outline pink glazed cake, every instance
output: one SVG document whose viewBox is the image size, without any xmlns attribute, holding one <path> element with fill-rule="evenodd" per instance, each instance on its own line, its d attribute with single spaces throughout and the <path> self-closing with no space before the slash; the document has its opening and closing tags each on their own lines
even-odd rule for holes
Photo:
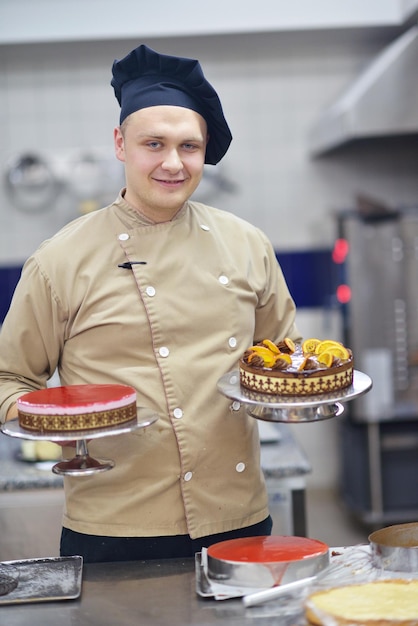
<svg viewBox="0 0 418 626">
<path fill-rule="evenodd" d="M 116 384 L 86 384 L 80 385 L 53 387 L 28 393 L 20 397 L 17 401 L 18 416 L 19 424 L 23 429 L 38 433 L 51 432 L 66 432 L 97 429 L 122 424 L 131 420 L 137 416 L 136 395 L 135 389 L 129 386 Z"/>
</svg>

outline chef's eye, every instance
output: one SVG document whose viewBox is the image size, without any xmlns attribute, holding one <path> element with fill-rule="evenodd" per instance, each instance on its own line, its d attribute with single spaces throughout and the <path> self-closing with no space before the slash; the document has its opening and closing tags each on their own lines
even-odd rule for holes
<svg viewBox="0 0 418 626">
<path fill-rule="evenodd" d="M 157 141 L 149 141 L 147 145 L 152 149 L 156 149 L 160 147 L 161 145 L 161 143 Z"/>
</svg>

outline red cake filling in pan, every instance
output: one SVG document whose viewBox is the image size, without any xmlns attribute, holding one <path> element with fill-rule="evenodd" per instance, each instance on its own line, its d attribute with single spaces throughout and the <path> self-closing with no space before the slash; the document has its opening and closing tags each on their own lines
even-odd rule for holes
<svg viewBox="0 0 418 626">
<path fill-rule="evenodd" d="M 285 561 L 298 561 L 328 553 L 329 548 L 326 544 L 318 540 L 301 537 L 291 536 L 257 536 L 253 537 L 235 539 L 214 544 L 207 549 L 207 553 L 211 557 L 219 560 L 238 563 L 271 563 Z"/>
</svg>

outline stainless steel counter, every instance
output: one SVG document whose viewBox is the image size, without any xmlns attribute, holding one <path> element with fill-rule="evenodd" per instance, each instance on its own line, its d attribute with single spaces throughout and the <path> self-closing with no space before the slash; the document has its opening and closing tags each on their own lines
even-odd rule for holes
<svg viewBox="0 0 418 626">
<path fill-rule="evenodd" d="M 30 624 L 38 626 L 125 626 L 208 626 L 215 624 L 233 626 L 271 625 L 298 626 L 293 616 L 288 623 L 284 617 L 277 617 L 278 611 L 273 602 L 259 607 L 245 608 L 239 599 L 220 601 L 198 597 L 195 590 L 195 572 L 193 559 L 174 560 L 101 564 L 84 564 L 82 590 L 80 599 L 38 604 L 25 604 L 2 606 L 0 610 L 0 625 L 11 626 L 26 626 Z"/>
<path fill-rule="evenodd" d="M 53 489 L 58 489 L 62 488 L 63 482 L 62 477 L 52 473 L 51 468 L 53 463 L 47 462 L 27 462 L 20 460 L 21 440 L 7 436 L 0 432 L 0 492 L 8 492 L 20 490 Z"/>
<path fill-rule="evenodd" d="M 20 440 L 7 436 L 0 432 L 0 491 L 7 491 L 52 488 L 61 488 L 63 482 L 62 477 L 52 473 L 51 468 L 53 463 L 30 463 L 19 460 Z M 293 436 L 288 425 L 281 423 L 276 423 L 268 425 L 277 432 L 277 440 L 270 443 L 262 443 L 261 450 L 261 463 L 266 479 L 279 480 L 294 478 L 304 479 L 311 471 L 311 466 L 303 451 Z"/>
</svg>

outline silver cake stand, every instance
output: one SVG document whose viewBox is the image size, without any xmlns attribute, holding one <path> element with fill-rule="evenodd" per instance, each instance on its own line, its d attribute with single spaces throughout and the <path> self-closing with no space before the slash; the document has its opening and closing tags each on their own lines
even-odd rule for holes
<svg viewBox="0 0 418 626">
<path fill-rule="evenodd" d="M 219 379 L 217 386 L 219 391 L 227 397 L 246 406 L 247 413 L 254 418 L 265 421 L 294 423 L 318 421 L 336 417 L 342 414 L 344 410 L 343 403 L 355 399 L 370 390 L 373 382 L 369 376 L 354 369 L 353 382 L 350 387 L 326 394 L 307 396 L 282 396 L 253 392 L 244 388 L 240 384 L 239 370 L 235 370 L 226 374 Z"/>
<path fill-rule="evenodd" d="M 113 468 L 115 464 L 112 459 L 96 459 L 90 456 L 88 450 L 88 441 L 93 439 L 124 434 L 146 427 L 154 423 L 159 418 L 153 410 L 137 407 L 137 417 L 123 424 L 89 430 L 82 430 L 63 433 L 33 433 L 20 427 L 18 419 L 8 421 L 1 425 L 0 430 L 6 435 L 17 438 L 38 441 L 49 441 L 69 445 L 75 441 L 75 454 L 73 458 L 56 463 L 52 468 L 53 473 L 61 475 L 84 476 L 107 471 Z"/>
</svg>

